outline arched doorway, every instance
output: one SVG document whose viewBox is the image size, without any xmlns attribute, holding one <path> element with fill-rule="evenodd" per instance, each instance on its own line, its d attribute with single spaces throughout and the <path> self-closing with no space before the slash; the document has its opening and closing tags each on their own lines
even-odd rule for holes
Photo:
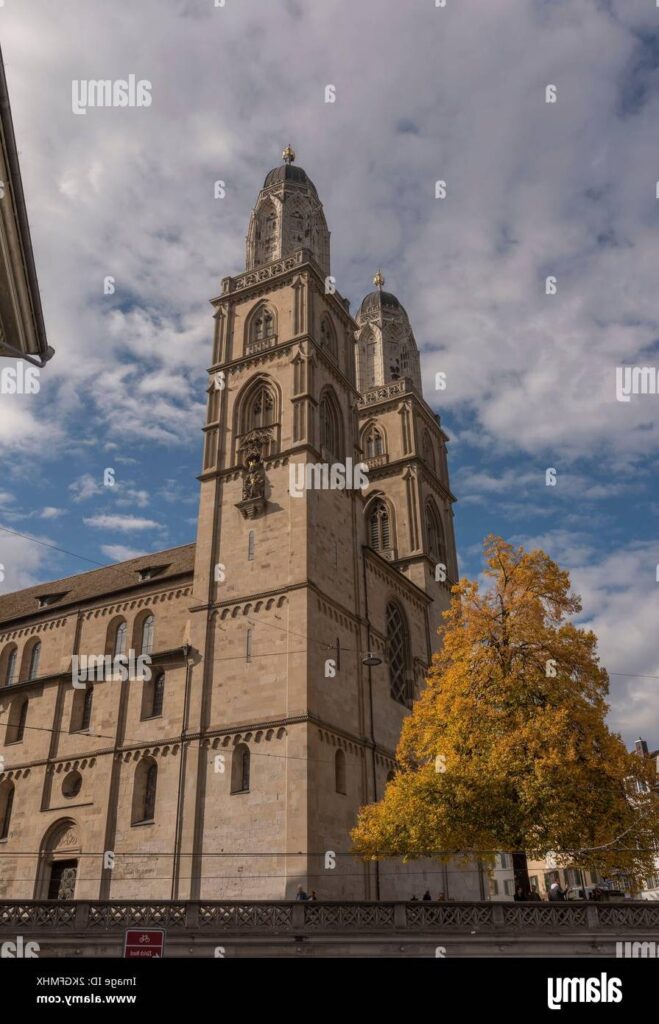
<svg viewBox="0 0 659 1024">
<path fill-rule="evenodd" d="M 80 855 L 80 834 L 76 822 L 71 819 L 62 819 L 52 825 L 46 833 L 40 847 L 39 864 L 35 894 L 35 899 L 64 900 L 75 899 Z"/>
</svg>

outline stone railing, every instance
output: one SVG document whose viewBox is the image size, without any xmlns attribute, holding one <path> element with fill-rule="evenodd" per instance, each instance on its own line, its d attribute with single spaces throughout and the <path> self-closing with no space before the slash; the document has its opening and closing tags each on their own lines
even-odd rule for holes
<svg viewBox="0 0 659 1024">
<path fill-rule="evenodd" d="M 385 385 L 372 387 L 364 391 L 358 402 L 359 408 L 364 407 L 385 399 L 393 398 L 411 391 L 413 387 L 412 381 L 408 378 L 402 378 L 397 381 L 389 383 Z"/>
<path fill-rule="evenodd" d="M 96 902 L 76 901 L 4 901 L 0 903 L 0 931 L 107 933 L 133 927 L 163 927 L 176 934 L 201 934 L 205 932 L 309 935 L 338 932 L 343 933 L 417 934 L 422 933 L 540 933 L 593 932 L 616 934 L 626 931 L 659 931 L 659 902 L 583 903 L 423 902 L 354 902 L 226 901 L 222 902 L 164 901 L 149 903 L 138 901 Z"/>
</svg>

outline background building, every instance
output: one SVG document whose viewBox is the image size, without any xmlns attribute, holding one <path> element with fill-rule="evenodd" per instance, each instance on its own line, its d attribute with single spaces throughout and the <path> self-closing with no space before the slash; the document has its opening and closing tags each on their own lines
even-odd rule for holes
<svg viewBox="0 0 659 1024">
<path fill-rule="evenodd" d="M 325 898 L 408 898 L 427 889 L 456 898 L 482 897 L 480 872 L 432 863 L 367 865 L 351 859 L 349 834 L 361 804 L 379 799 L 392 772 L 400 725 L 423 684 L 457 567 L 444 431 L 422 394 L 419 353 L 406 311 L 378 274 L 354 321 L 330 276 L 329 231 L 315 187 L 288 149 L 283 164 L 267 174 L 249 223 L 245 272 L 225 279 L 216 298 L 196 544 L 168 550 L 0 598 L 0 752 L 5 759 L 0 792 L 0 895 L 10 898 L 291 898 L 299 884 Z M 72 687 L 72 657 L 122 654 L 130 649 L 152 656 L 152 678 L 146 682 L 99 681 L 86 688 Z M 368 464 L 368 488 L 326 487 L 309 466 L 350 464 Z"/>
</svg>

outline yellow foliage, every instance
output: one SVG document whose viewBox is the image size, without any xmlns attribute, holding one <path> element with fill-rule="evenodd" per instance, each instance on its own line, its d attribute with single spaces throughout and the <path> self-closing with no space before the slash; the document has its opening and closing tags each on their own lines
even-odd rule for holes
<svg viewBox="0 0 659 1024">
<path fill-rule="evenodd" d="M 581 609 L 579 598 L 571 593 L 569 575 L 540 550 L 527 552 L 491 535 L 484 543 L 487 586 L 463 579 L 454 587 L 450 609 L 444 613 L 443 647 L 434 657 L 424 691 L 404 724 L 397 752 L 400 770 L 387 786 L 382 802 L 363 807 L 352 835 L 355 851 L 364 858 L 479 855 L 487 861 L 494 850 L 524 851 L 535 860 L 551 850 L 559 862 L 600 869 L 605 875 L 615 868 L 625 871 L 634 882 L 654 872 L 654 845 L 659 839 L 659 815 L 650 764 L 627 751 L 621 739 L 606 726 L 608 675 L 599 664 L 596 636 L 569 621 Z"/>
</svg>

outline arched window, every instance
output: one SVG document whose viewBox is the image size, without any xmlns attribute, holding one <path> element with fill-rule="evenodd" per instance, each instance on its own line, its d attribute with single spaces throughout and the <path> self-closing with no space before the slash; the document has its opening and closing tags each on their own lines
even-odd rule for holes
<svg viewBox="0 0 659 1024">
<path fill-rule="evenodd" d="M 368 544 L 375 551 L 389 551 L 392 547 L 392 536 L 389 509 L 383 500 L 376 500 L 370 505 L 368 515 Z"/>
<path fill-rule="evenodd" d="M 271 388 L 263 382 L 253 390 L 246 404 L 244 412 L 242 433 L 248 433 L 253 430 L 260 429 L 274 425 L 276 421 L 276 405 L 275 396 Z"/>
<path fill-rule="evenodd" d="M 319 409 L 320 441 L 321 449 L 325 448 L 332 456 L 340 456 L 342 452 L 340 422 L 340 416 L 336 401 L 331 393 L 326 391 L 321 398 Z"/>
<path fill-rule="evenodd" d="M 392 769 L 387 773 L 386 780 L 387 783 L 392 782 L 395 777 L 395 771 Z"/>
<path fill-rule="evenodd" d="M 14 701 L 10 709 L 5 743 L 9 744 L 23 741 L 28 709 L 28 699 Z"/>
<path fill-rule="evenodd" d="M 236 746 L 233 753 L 232 764 L 231 793 L 235 793 L 248 792 L 250 788 L 250 752 L 248 746 L 241 743 Z"/>
<path fill-rule="evenodd" d="M 426 505 L 425 512 L 428 552 L 431 558 L 437 562 L 446 565 L 446 549 L 444 532 L 441 520 L 432 502 L 429 501 Z"/>
<path fill-rule="evenodd" d="M 84 692 L 84 698 L 82 710 L 80 729 L 83 730 L 87 730 L 90 728 L 93 700 L 93 696 L 94 686 L 88 686 Z"/>
<path fill-rule="evenodd" d="M 336 333 L 332 324 L 328 316 L 323 316 L 321 320 L 320 331 L 320 347 L 327 352 L 335 362 L 338 361 L 338 350 Z"/>
<path fill-rule="evenodd" d="M 132 824 L 154 821 L 157 786 L 158 767 L 153 758 L 145 757 L 140 760 L 135 770 L 132 815 Z"/>
<path fill-rule="evenodd" d="M 17 652 L 17 648 L 15 644 L 9 644 L 4 648 L 0 662 L 0 685 L 10 686 L 16 681 Z"/>
<path fill-rule="evenodd" d="M 412 698 L 412 690 L 410 678 L 409 634 L 402 611 L 396 603 L 392 602 L 387 605 L 386 612 L 386 624 L 387 660 L 389 668 L 390 692 L 394 700 L 406 706 L 410 706 Z"/>
<path fill-rule="evenodd" d="M 344 751 L 340 749 L 335 752 L 335 789 L 336 793 L 345 795 L 347 793 L 346 778 L 346 760 Z"/>
<path fill-rule="evenodd" d="M 154 616 L 150 613 L 144 620 L 142 627 L 141 650 L 141 655 L 149 655 L 152 653 L 154 640 Z"/>
<path fill-rule="evenodd" d="M 253 630 L 249 627 L 246 632 L 245 654 L 245 658 L 246 662 L 250 663 L 252 659 L 253 643 Z"/>
<path fill-rule="evenodd" d="M 112 652 L 114 658 L 125 654 L 126 648 L 127 626 L 126 622 L 122 620 L 117 625 L 114 636 L 114 642 L 112 646 Z"/>
<path fill-rule="evenodd" d="M 8 839 L 9 834 L 15 789 L 13 784 L 9 779 L 0 784 L 0 840 Z"/>
<path fill-rule="evenodd" d="M 262 303 L 253 310 L 248 322 L 248 326 L 247 349 L 254 347 L 263 347 L 265 343 L 273 341 L 276 334 L 276 315 L 274 309 L 266 303 Z M 266 343 L 265 347 L 269 347 Z"/>
<path fill-rule="evenodd" d="M 37 641 L 32 648 L 29 665 L 28 674 L 28 680 L 36 679 L 38 674 L 41 651 L 41 642 Z"/>
<path fill-rule="evenodd" d="M 165 676 L 164 672 L 159 672 L 153 681 L 153 695 L 151 713 L 152 718 L 162 715 L 164 699 L 164 694 Z"/>
<path fill-rule="evenodd" d="M 367 432 L 364 439 L 364 444 L 367 460 L 380 455 L 384 454 L 384 440 L 381 431 L 376 427 L 372 425 Z"/>
<path fill-rule="evenodd" d="M 255 531 L 250 529 L 248 536 L 248 560 L 254 560 L 255 554 Z"/>
</svg>

